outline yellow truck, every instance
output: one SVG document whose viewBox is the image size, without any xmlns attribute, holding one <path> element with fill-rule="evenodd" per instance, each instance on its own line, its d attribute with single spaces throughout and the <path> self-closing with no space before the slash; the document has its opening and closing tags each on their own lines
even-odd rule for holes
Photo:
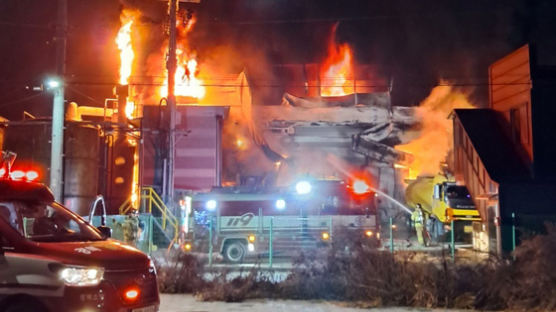
<svg viewBox="0 0 556 312">
<path fill-rule="evenodd" d="M 431 218 L 428 228 L 429 232 L 434 240 L 439 235 L 443 233 L 444 225 L 450 224 L 453 219 L 457 238 L 461 238 L 463 233 L 472 233 L 472 222 L 481 220 L 479 213 L 474 204 L 466 187 L 462 185 L 458 185 L 447 177 L 439 174 L 434 176 L 421 176 L 414 180 L 407 186 L 405 194 L 406 204 L 415 210 L 418 203 L 422 208 Z"/>
</svg>

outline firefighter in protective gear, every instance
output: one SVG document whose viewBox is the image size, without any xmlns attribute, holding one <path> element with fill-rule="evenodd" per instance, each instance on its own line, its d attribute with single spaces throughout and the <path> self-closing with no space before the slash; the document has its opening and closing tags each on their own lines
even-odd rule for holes
<svg viewBox="0 0 556 312">
<path fill-rule="evenodd" d="M 425 213 L 424 213 L 420 204 L 416 204 L 416 208 L 412 214 L 411 219 L 413 221 L 419 243 L 423 246 L 427 246 L 426 245 L 424 234 L 424 227 L 426 218 L 425 217 Z"/>
<path fill-rule="evenodd" d="M 127 215 L 122 225 L 124 243 L 134 246 L 136 246 L 138 235 L 139 224 L 139 220 L 138 216 L 135 212 L 131 212 L 133 213 Z"/>
</svg>

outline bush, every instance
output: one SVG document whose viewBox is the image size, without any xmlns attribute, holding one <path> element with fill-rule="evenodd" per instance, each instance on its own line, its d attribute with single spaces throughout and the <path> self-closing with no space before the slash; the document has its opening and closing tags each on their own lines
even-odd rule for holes
<svg viewBox="0 0 556 312">
<path fill-rule="evenodd" d="M 334 237 L 339 237 L 331 247 L 304 252 L 294 260 L 294 268 L 286 280 L 276 283 L 255 269 L 233 278 L 226 272 L 219 272 L 210 282 L 203 279 L 204 270 L 201 264 L 194 256 L 187 254 L 173 255 L 172 265 L 159 267 L 159 280 L 162 292 L 192 292 L 201 300 L 239 301 L 255 298 L 312 299 L 343 300 L 353 302 L 366 302 L 366 306 L 406 306 L 436 308 L 449 308 L 501 310 L 506 309 L 525 311 L 556 311 L 556 270 L 552 269 L 556 261 L 556 228 L 550 227 L 547 235 L 537 236 L 523 243 L 516 249 L 514 262 L 493 258 L 478 264 L 467 264 L 455 263 L 443 256 L 433 261 L 415 257 L 416 253 L 398 253 L 394 255 L 386 251 L 379 250 L 368 240 L 341 239 L 341 232 Z"/>
<path fill-rule="evenodd" d="M 195 255 L 178 251 L 172 251 L 171 253 L 163 257 L 159 255 L 158 257 L 153 257 L 153 260 L 157 269 L 158 275 L 158 283 L 160 292 L 167 293 L 193 293 L 196 291 L 205 287 L 206 283 L 203 277 L 203 263 L 201 263 Z"/>
</svg>

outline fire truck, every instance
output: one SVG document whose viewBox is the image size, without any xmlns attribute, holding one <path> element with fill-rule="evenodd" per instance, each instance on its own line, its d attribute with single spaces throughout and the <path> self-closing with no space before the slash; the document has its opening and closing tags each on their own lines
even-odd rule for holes
<svg viewBox="0 0 556 312">
<path fill-rule="evenodd" d="M 182 202 L 182 246 L 187 251 L 194 250 L 202 252 L 210 251 L 221 254 L 225 261 L 233 263 L 241 263 L 244 259 L 255 256 L 263 256 L 271 253 L 277 257 L 290 255 L 296 251 L 328 245 L 334 240 L 336 231 L 343 231 L 356 238 L 371 240 L 377 244 L 380 238 L 376 209 L 374 203 L 374 195 L 363 181 L 346 182 L 339 180 L 317 180 L 305 179 L 298 181 L 290 187 L 276 189 L 271 192 L 242 192 L 234 188 L 215 189 L 209 193 L 199 194 L 193 197 L 186 197 Z"/>
</svg>

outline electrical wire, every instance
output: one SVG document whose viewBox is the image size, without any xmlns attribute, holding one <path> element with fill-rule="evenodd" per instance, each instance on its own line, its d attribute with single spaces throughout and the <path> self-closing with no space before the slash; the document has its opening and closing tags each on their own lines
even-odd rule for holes
<svg viewBox="0 0 556 312">
<path fill-rule="evenodd" d="M 104 105 L 104 103 L 78 90 L 77 88 L 67 85 L 67 88 L 72 91 L 80 95 L 85 97 L 91 101 L 97 104 Z"/>
<path fill-rule="evenodd" d="M 225 88 L 236 87 L 234 88 L 242 87 L 271 88 L 294 87 L 304 88 L 331 87 L 343 87 L 353 85 L 351 84 L 331 84 L 309 85 L 302 83 L 266 83 L 263 84 L 252 81 L 249 85 L 241 84 L 214 84 L 208 83 L 200 84 L 197 86 L 206 87 L 220 87 Z M 529 85 L 533 82 L 492 83 L 470 82 L 463 82 L 461 83 L 426 83 L 418 84 L 414 83 L 408 84 L 399 84 L 405 87 L 419 87 L 440 86 L 463 87 L 512 86 Z M 79 86 L 77 85 L 94 86 L 113 86 L 118 83 L 106 82 L 78 81 L 72 81 L 65 84 Z M 161 87 L 166 85 L 162 83 L 142 83 L 136 82 L 134 83 L 129 83 L 129 86 L 134 86 L 139 87 L 143 86 L 148 87 Z M 386 88 L 390 86 L 389 84 L 357 84 L 356 87 L 367 88 Z M 535 83 L 540 83 L 540 81 L 536 79 Z M 554 84 L 554 81 L 549 83 Z"/>
<path fill-rule="evenodd" d="M 4 21 L 0 21 L 0 25 L 3 26 L 10 26 L 15 27 L 30 28 L 48 30 L 52 30 L 53 28 L 53 26 L 49 25 L 29 24 L 21 23 L 17 23 Z"/>
<path fill-rule="evenodd" d="M 39 93 L 21 99 L 10 102 L 2 103 L 0 103 L 0 107 L 7 106 L 7 105 L 11 105 L 20 103 L 25 102 L 31 99 L 44 95 L 43 93 Z"/>
</svg>

